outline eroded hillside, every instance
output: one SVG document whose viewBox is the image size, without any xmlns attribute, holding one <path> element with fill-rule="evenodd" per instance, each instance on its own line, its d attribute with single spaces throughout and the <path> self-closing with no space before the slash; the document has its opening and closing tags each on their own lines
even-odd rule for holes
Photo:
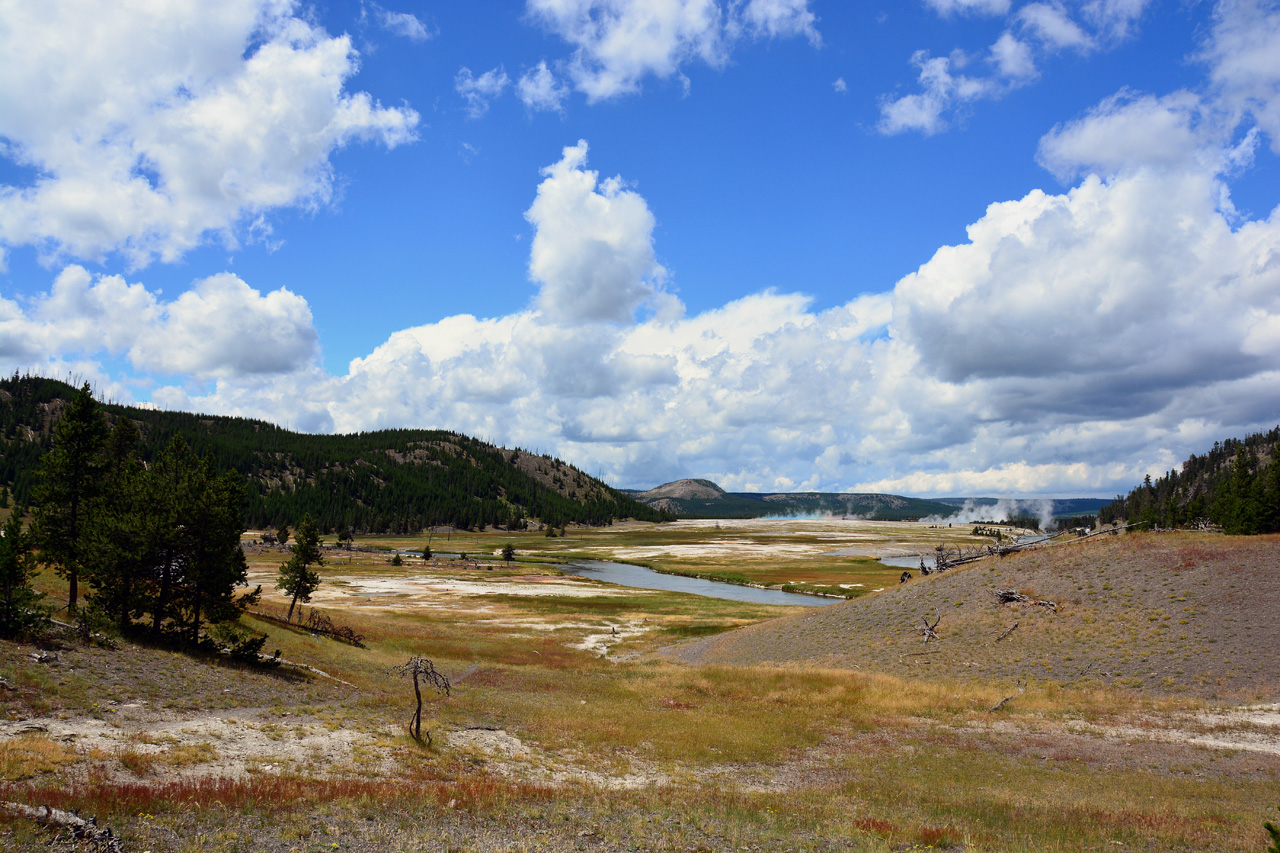
<svg viewBox="0 0 1280 853">
<path fill-rule="evenodd" d="M 1280 537 L 1233 538 L 1203 534 L 1141 534 L 1017 554 L 926 577 L 859 600 L 753 626 L 671 649 L 666 654 L 688 662 L 741 665 L 801 663 L 935 677 L 968 676 L 1012 681 L 1037 678 L 1081 686 L 1090 682 L 1161 693 L 1188 693 L 1216 699 L 1274 699 L 1280 692 L 1280 609 Z M 1058 605 L 1001 604 L 994 592 L 1008 588 Z M 924 643 L 924 620 L 937 624 L 937 639 Z"/>
</svg>

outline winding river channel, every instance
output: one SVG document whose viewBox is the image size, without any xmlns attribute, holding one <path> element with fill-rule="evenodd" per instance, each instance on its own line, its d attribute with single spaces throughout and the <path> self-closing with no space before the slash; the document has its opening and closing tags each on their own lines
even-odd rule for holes
<svg viewBox="0 0 1280 853">
<path fill-rule="evenodd" d="M 566 573 L 629 587 L 688 593 L 709 597 L 755 603 L 815 607 L 825 606 L 841 602 L 846 599 L 826 597 L 772 590 L 662 573 L 638 566 L 596 560 L 576 560 L 559 567 Z"/>
</svg>

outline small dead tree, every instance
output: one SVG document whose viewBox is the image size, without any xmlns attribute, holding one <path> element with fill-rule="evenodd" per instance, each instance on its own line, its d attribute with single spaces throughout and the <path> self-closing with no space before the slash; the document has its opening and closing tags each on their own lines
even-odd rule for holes
<svg viewBox="0 0 1280 853">
<path fill-rule="evenodd" d="M 446 696 L 450 695 L 450 683 L 447 677 L 435 669 L 433 662 L 427 658 L 415 655 L 405 663 L 391 668 L 387 674 L 393 677 L 411 677 L 413 681 L 416 703 L 415 711 L 408 725 L 410 735 L 421 745 L 422 741 L 421 720 L 422 716 L 422 699 L 421 686 L 423 682 L 432 687 L 439 693 Z M 426 741 L 429 747 L 432 742 L 429 730 Z"/>
<path fill-rule="evenodd" d="M 926 644 L 931 640 L 939 638 L 936 632 L 937 625 L 940 623 L 941 616 L 939 615 L 931 625 L 926 617 L 922 617 L 922 621 L 924 626 L 921 630 Z"/>
</svg>

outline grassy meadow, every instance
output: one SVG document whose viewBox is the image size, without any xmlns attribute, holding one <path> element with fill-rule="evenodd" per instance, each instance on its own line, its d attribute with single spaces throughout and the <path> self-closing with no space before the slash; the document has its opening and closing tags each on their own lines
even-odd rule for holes
<svg viewBox="0 0 1280 853">
<path fill-rule="evenodd" d="M 362 540 L 364 546 L 419 549 L 428 544 L 434 551 L 491 557 L 499 554 L 504 544 L 510 543 L 524 560 L 559 561 L 576 558 L 610 560 L 642 565 L 662 572 L 764 586 L 807 585 L 822 593 L 854 597 L 897 583 L 901 570 L 884 566 L 879 557 L 932 554 L 937 546 L 969 549 L 992 543 L 993 539 L 972 535 L 974 525 L 857 521 L 834 519 L 687 520 L 664 524 L 622 523 L 606 528 L 566 528 L 563 534 L 550 539 L 541 531 L 497 531 L 477 532 L 446 530 L 428 537 L 372 537 Z M 1013 536 L 1026 531 L 1005 526 L 1001 528 Z"/>
<path fill-rule="evenodd" d="M 1206 700 L 1093 683 L 1073 686 L 1030 671 L 1022 693 L 1009 681 L 951 673 L 889 674 L 867 666 L 685 666 L 652 653 L 677 643 L 795 613 L 798 609 L 615 587 L 561 575 L 552 561 L 570 556 L 623 559 L 694 573 L 733 568 L 763 583 L 863 584 L 868 596 L 899 596 L 898 572 L 858 558 L 960 537 L 921 525 L 890 525 L 870 538 L 841 540 L 823 525 L 720 522 L 658 529 L 629 525 L 557 536 L 503 533 L 432 535 L 434 550 L 486 555 L 482 560 L 408 558 L 392 567 L 388 551 L 329 553 L 313 607 L 363 635 L 363 649 L 248 614 L 244 623 L 271 636 L 266 649 L 316 669 L 250 670 L 126 642 L 116 650 L 67 644 L 54 662 L 36 663 L 34 647 L 1 643 L 0 798 L 94 813 L 124 836 L 131 850 L 641 850 L 1074 851 L 1078 850 L 1257 851 L 1264 849 L 1262 824 L 1280 804 L 1280 753 L 1247 745 L 1276 741 L 1269 723 L 1222 715 L 1210 721 Z M 414 654 L 426 655 L 454 682 L 450 696 L 427 695 L 423 723 L 433 742 L 418 745 L 404 733 L 413 705 L 412 684 L 387 672 Z M 280 613 L 287 604 L 270 583 L 284 551 L 250 547 L 250 577 L 265 588 L 262 612 Z M 50 833 L 26 821 L 2 819 L 0 848 L 47 851 Z M 357 542 L 387 548 L 421 548 L 423 538 Z M 509 541 L 519 555 L 510 565 L 493 556 Z M 1214 748 L 1189 742 L 1192 735 L 1229 744 Z"/>
</svg>

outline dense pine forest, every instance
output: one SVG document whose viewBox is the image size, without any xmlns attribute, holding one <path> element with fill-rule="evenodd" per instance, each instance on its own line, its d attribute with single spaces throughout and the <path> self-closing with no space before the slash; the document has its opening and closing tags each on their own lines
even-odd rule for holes
<svg viewBox="0 0 1280 853">
<path fill-rule="evenodd" d="M 1280 426 L 1266 432 L 1215 443 L 1210 452 L 1203 456 L 1192 455 L 1181 467 L 1154 481 L 1148 476 L 1142 485 L 1100 510 L 1099 517 L 1103 524 L 1126 518 L 1129 522 L 1146 522 L 1162 527 L 1184 527 L 1205 521 L 1220 526 L 1225 533 L 1240 534 L 1280 532 Z"/>
<path fill-rule="evenodd" d="M 356 533 L 414 533 L 439 524 L 468 529 L 492 526 L 521 529 L 532 519 L 555 528 L 571 523 L 604 525 L 622 517 L 661 522 L 673 516 L 637 502 L 558 459 L 521 450 L 506 450 L 457 433 L 439 430 L 388 430 L 348 435 L 313 435 L 292 432 L 263 421 L 103 404 L 108 420 L 128 418 L 140 433 L 139 454 L 149 464 L 180 435 L 195 456 L 210 459 L 216 471 L 238 473 L 244 480 L 245 523 L 252 527 L 294 526 L 309 514 L 324 533 L 346 529 Z M 58 380 L 16 375 L 0 381 L 0 492 L 20 504 L 31 503 L 40 459 L 50 448 L 57 423 L 77 390 Z"/>
</svg>

